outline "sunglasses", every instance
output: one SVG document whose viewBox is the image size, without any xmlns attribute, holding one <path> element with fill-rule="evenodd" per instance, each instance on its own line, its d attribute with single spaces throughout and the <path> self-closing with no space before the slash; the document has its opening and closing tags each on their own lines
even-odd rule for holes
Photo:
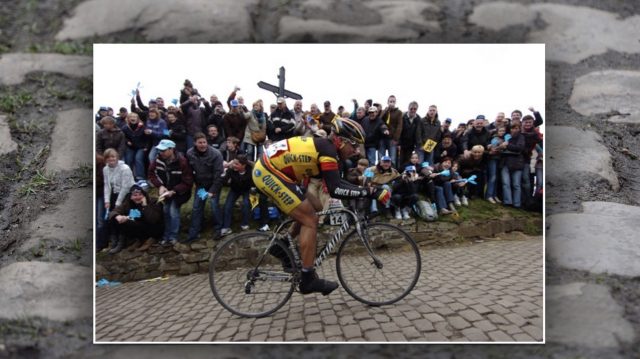
<svg viewBox="0 0 640 359">
<path fill-rule="evenodd" d="M 341 140 L 352 145 L 354 147 L 355 147 L 359 144 L 355 141 L 351 140 L 347 138 L 341 137 Z"/>
</svg>

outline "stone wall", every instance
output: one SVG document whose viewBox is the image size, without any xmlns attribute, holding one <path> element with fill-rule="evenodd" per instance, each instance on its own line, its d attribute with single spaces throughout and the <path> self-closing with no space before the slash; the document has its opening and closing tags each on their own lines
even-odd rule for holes
<svg viewBox="0 0 640 359">
<path fill-rule="evenodd" d="M 186 275 L 194 273 L 207 273 L 208 269 L 210 256 L 219 241 L 207 240 L 202 240 L 188 245 L 178 243 L 172 247 L 162 247 L 157 244 L 153 245 L 147 252 L 141 252 L 124 250 L 114 256 L 103 253 L 97 254 L 96 267 L 96 280 L 103 278 L 120 281 L 135 281 L 169 275 Z M 411 235 L 421 247 L 428 246 L 447 245 L 455 242 L 480 238 L 490 238 L 502 233 L 514 231 L 526 231 L 531 228 L 542 228 L 542 217 L 538 216 L 522 218 L 515 218 L 508 216 L 491 220 L 457 223 L 439 221 L 435 222 L 411 221 L 405 225 L 393 220 L 389 222 L 397 224 Z M 328 233 L 336 230 L 337 226 L 325 226 L 320 229 Z M 319 240 L 319 246 L 323 246 L 323 241 L 328 237 L 321 234 Z"/>
</svg>

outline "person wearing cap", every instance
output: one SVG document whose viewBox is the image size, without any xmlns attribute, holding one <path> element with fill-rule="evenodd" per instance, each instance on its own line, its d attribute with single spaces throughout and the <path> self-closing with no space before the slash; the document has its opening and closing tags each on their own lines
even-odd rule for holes
<svg viewBox="0 0 640 359">
<path fill-rule="evenodd" d="M 100 124 L 100 120 L 105 117 L 108 116 L 108 107 L 106 106 L 101 106 L 97 112 L 95 116 L 95 123 L 98 124 L 99 127 L 102 128 L 102 125 Z"/>
<path fill-rule="evenodd" d="M 219 237 L 222 226 L 222 215 L 219 204 L 222 185 L 223 163 L 223 158 L 220 151 L 208 145 L 206 136 L 202 133 L 197 133 L 194 138 L 195 140 L 195 145 L 187 151 L 187 158 L 192 169 L 193 169 L 196 192 L 193 199 L 193 206 L 191 216 L 191 223 L 188 234 L 187 242 L 191 242 L 197 240 L 201 230 L 206 201 L 209 200 L 213 217 L 214 239 Z M 206 197 L 201 196 L 202 191 L 206 191 Z"/>
<path fill-rule="evenodd" d="M 486 149 L 491 140 L 491 134 L 486 128 L 484 123 L 485 119 L 485 115 L 478 115 L 474 121 L 472 129 L 467 132 L 462 141 L 462 148 L 458 151 L 463 154 L 466 159 L 471 155 L 471 150 L 474 146 L 478 145 L 482 145 Z"/>
<path fill-rule="evenodd" d="M 397 98 L 393 95 L 388 96 L 388 105 L 382 112 L 380 117 L 387 126 L 389 131 L 389 136 L 382 137 L 379 149 L 379 157 L 385 155 L 387 150 L 394 166 L 399 166 L 400 164 L 397 159 L 397 149 L 402 131 L 403 121 L 403 114 L 401 110 L 396 107 Z"/>
<path fill-rule="evenodd" d="M 452 123 L 452 119 L 450 118 L 446 118 L 442 125 L 441 129 L 443 136 L 446 134 L 451 134 L 451 132 L 450 127 Z"/>
<path fill-rule="evenodd" d="M 119 154 L 124 154 L 126 150 L 126 139 L 121 129 L 116 126 L 116 120 L 110 116 L 106 116 L 100 120 L 102 127 L 96 135 L 96 153 L 101 154 L 108 148 L 113 148 L 117 150 Z"/>
<path fill-rule="evenodd" d="M 392 202 L 395 208 L 395 218 L 399 220 L 407 220 L 411 218 L 409 213 L 412 206 L 416 204 L 419 199 L 417 193 L 418 193 L 419 181 L 420 179 L 415 165 L 407 165 L 398 181 L 394 181 L 392 189 Z"/>
<path fill-rule="evenodd" d="M 372 166 L 368 169 L 374 174 L 370 181 L 370 185 L 374 188 L 390 191 L 393 185 L 393 181 L 399 178 L 400 174 L 392 165 L 391 156 L 383 156 L 377 165 Z M 389 209 L 392 202 L 383 203 L 383 208 L 382 212 L 390 215 Z M 374 213 L 378 212 L 378 203 L 374 200 L 371 204 L 371 212 Z M 375 107 L 374 105 L 370 109 Z"/>
<path fill-rule="evenodd" d="M 251 187 L 253 186 L 252 173 L 253 167 L 246 155 L 242 154 L 237 156 L 231 163 L 230 167 L 222 177 L 221 184 L 229 187 L 223 210 L 223 222 L 220 234 L 224 236 L 232 233 L 231 225 L 232 225 L 234 205 L 239 198 L 242 197 L 241 212 L 241 230 L 245 231 L 249 229 L 249 223 L 251 207 L 249 198 Z"/>
<path fill-rule="evenodd" d="M 420 163 L 420 154 L 418 151 L 422 144 L 422 121 L 417 112 L 419 107 L 417 101 L 411 101 L 408 107 L 408 111 L 403 114 L 402 121 L 403 121 L 402 130 L 400 138 L 400 142 L 398 145 L 400 154 L 399 163 L 403 164 L 408 162 L 414 152 L 418 154 Z"/>
<path fill-rule="evenodd" d="M 330 101 L 326 100 L 323 105 L 324 105 L 324 110 L 325 111 L 320 114 L 319 119 L 320 127 L 326 131 L 329 135 L 331 132 L 331 122 L 336 116 L 336 115 L 332 110 Z"/>
<path fill-rule="evenodd" d="M 166 135 L 168 128 L 166 121 L 160 118 L 160 112 L 156 109 L 149 109 L 148 114 L 148 118 L 145 124 L 144 134 L 149 137 L 151 146 L 151 150 L 149 152 L 149 163 L 153 162 L 157 156 L 157 151 L 156 147 L 162 139 L 166 137 Z"/>
<path fill-rule="evenodd" d="M 226 113 L 223 117 L 223 125 L 224 131 L 226 138 L 233 137 L 243 140 L 244 138 L 247 124 L 251 115 L 249 112 L 245 112 L 239 104 L 237 100 L 233 99 L 229 101 L 230 108 L 230 112 Z"/>
<path fill-rule="evenodd" d="M 284 98 L 280 96 L 277 100 L 277 109 L 272 113 L 267 125 L 267 134 L 271 142 L 276 142 L 281 140 L 290 138 L 294 136 L 294 130 L 296 125 L 293 113 L 288 109 Z"/>
<path fill-rule="evenodd" d="M 160 238 L 164 230 L 162 205 L 158 204 L 156 200 L 150 198 L 146 190 L 140 184 L 134 184 L 121 204 L 108 214 L 109 225 L 117 230 L 118 235 L 117 244 L 109 253 L 114 254 L 119 252 L 130 244 L 129 250 L 146 251 L 156 240 Z M 137 246 L 144 241 L 140 247 Z"/>
<path fill-rule="evenodd" d="M 430 163 L 434 163 L 434 154 L 433 150 L 428 152 L 423 147 L 428 141 L 432 141 L 436 144 L 440 142 L 442 138 L 442 130 L 436 105 L 430 105 L 426 114 L 422 121 L 422 125 L 421 132 L 422 136 L 421 143 L 417 151 L 421 155 L 421 159 Z"/>
<path fill-rule="evenodd" d="M 376 154 L 378 153 L 379 146 L 382 139 L 389 134 L 388 128 L 377 114 L 377 108 L 374 106 L 370 106 L 368 112 L 368 117 L 362 121 L 361 125 L 365 133 L 365 137 L 364 146 L 367 158 L 370 164 L 372 165 L 376 163 Z"/>
<path fill-rule="evenodd" d="M 181 154 L 175 151 L 175 143 L 167 139 L 162 139 L 156 147 L 158 153 L 158 157 L 150 163 L 148 177 L 153 186 L 159 189 L 160 200 L 163 201 L 164 218 L 165 228 L 161 244 L 164 245 L 172 245 L 177 243 L 180 226 L 180 207 L 189 200 L 193 183 L 193 171 L 189 164 L 187 159 Z"/>
<path fill-rule="evenodd" d="M 386 204 L 389 200 L 391 194 L 386 190 L 356 186 L 342 179 L 340 175 L 338 162 L 351 157 L 358 152 L 358 144 L 364 143 L 364 134 L 361 126 L 353 121 L 337 117 L 331 121 L 332 129 L 327 138 L 319 137 L 294 137 L 273 143 L 265 149 L 263 156 L 255 164 L 252 172 L 253 182 L 258 189 L 272 200 L 282 212 L 296 221 L 290 229 L 289 235 L 294 238 L 299 236 L 299 242 L 302 266 L 299 288 L 302 295 L 317 292 L 327 295 L 334 291 L 339 285 L 335 282 L 319 278 L 315 271 L 314 264 L 316 253 L 318 218 L 316 212 L 323 208 L 318 199 L 310 193 L 304 193 L 300 186 L 306 177 L 322 178 L 326 184 L 330 197 L 339 199 L 374 198 Z M 269 253 L 280 260 L 285 270 L 292 268 L 287 255 L 274 246 Z M 288 247 L 288 243 L 282 239 L 278 239 L 280 245 Z"/>
<path fill-rule="evenodd" d="M 128 111 L 126 107 L 121 107 L 119 110 L 118 115 L 119 116 L 115 117 L 116 122 L 116 126 L 121 129 L 125 126 L 127 125 L 127 119 Z"/>
</svg>

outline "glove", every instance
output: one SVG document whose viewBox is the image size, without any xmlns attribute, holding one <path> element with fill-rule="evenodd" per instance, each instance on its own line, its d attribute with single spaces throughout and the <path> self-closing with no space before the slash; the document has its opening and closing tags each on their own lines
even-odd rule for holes
<svg viewBox="0 0 640 359">
<path fill-rule="evenodd" d="M 389 190 L 382 188 L 377 188 L 372 194 L 372 198 L 374 198 L 378 200 L 381 204 L 386 206 L 386 204 L 390 201 L 391 197 L 391 193 Z"/>
</svg>

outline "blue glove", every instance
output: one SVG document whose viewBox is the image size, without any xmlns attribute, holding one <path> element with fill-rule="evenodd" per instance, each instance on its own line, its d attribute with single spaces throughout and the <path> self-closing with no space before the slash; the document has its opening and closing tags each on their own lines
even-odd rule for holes
<svg viewBox="0 0 640 359">
<path fill-rule="evenodd" d="M 171 104 L 172 102 L 174 106 L 176 106 L 178 102 L 178 99 L 175 99 L 175 98 L 171 100 Z"/>
<path fill-rule="evenodd" d="M 491 141 L 491 145 L 494 146 L 494 147 L 499 145 L 499 138 L 497 137 L 493 137 Z"/>
<path fill-rule="evenodd" d="M 466 182 L 471 183 L 475 185 L 477 185 L 477 182 L 475 180 L 477 177 L 477 175 L 473 175 L 471 176 L 467 179 L 465 180 Z"/>
<path fill-rule="evenodd" d="M 163 131 L 163 135 L 168 136 L 169 136 L 170 132 L 168 129 L 164 129 Z"/>
<path fill-rule="evenodd" d="M 450 174 L 450 170 L 443 170 L 442 172 L 438 173 L 438 175 L 445 176 L 449 176 Z"/>
<path fill-rule="evenodd" d="M 128 217 L 132 219 L 141 218 L 141 212 L 137 209 L 131 209 L 128 215 Z"/>
<path fill-rule="evenodd" d="M 504 139 L 507 143 L 512 137 L 510 134 L 506 134 L 504 138 Z"/>
<path fill-rule="evenodd" d="M 198 197 L 202 200 L 204 200 L 208 197 L 208 193 L 204 188 L 200 188 L 196 193 Z"/>
</svg>

